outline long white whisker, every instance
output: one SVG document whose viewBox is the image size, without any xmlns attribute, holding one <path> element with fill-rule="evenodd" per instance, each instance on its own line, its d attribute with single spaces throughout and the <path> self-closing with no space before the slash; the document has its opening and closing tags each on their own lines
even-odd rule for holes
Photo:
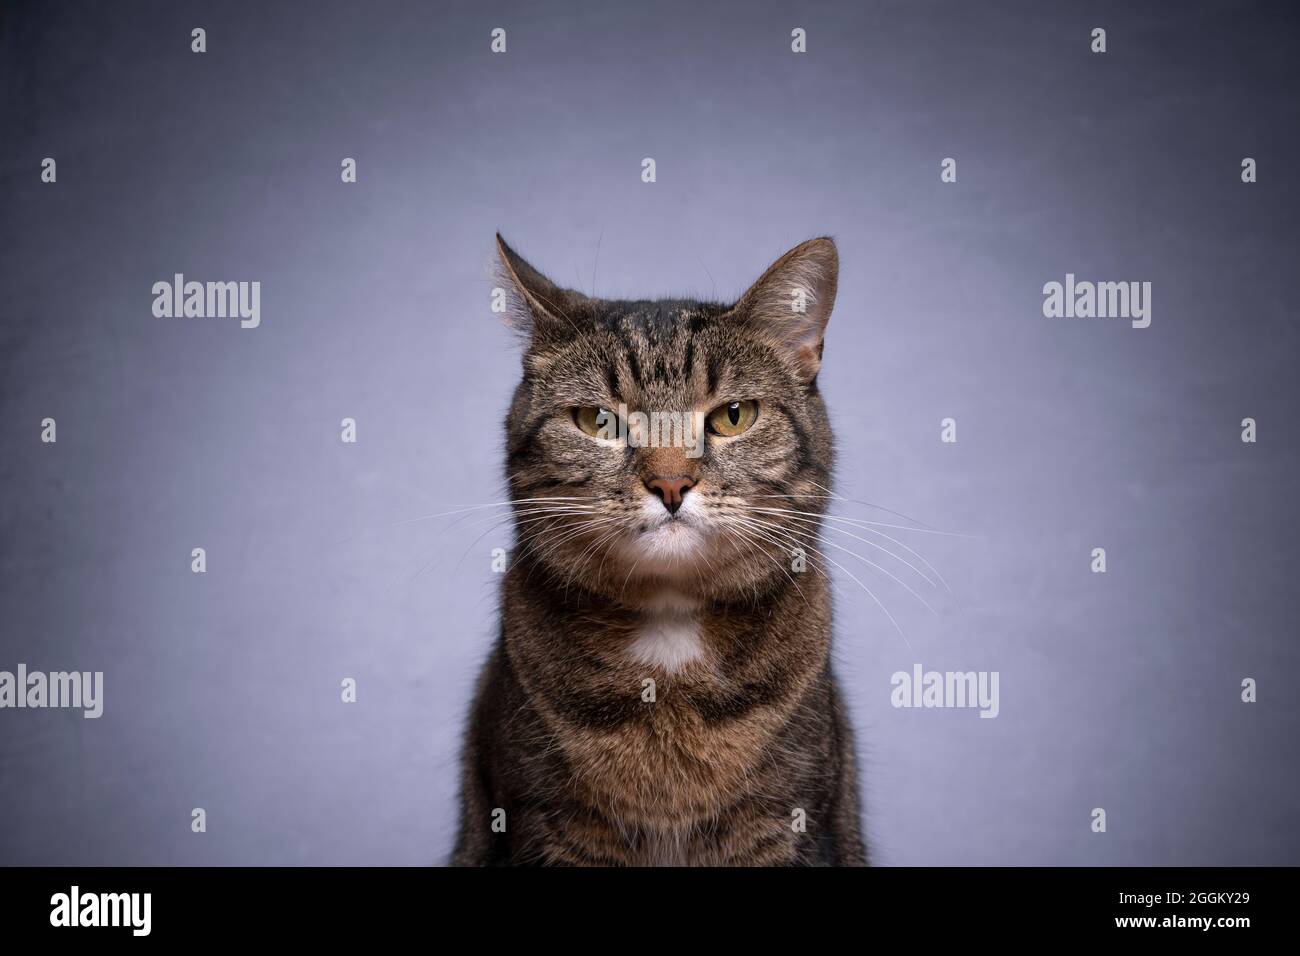
<svg viewBox="0 0 1300 956">
<path fill-rule="evenodd" d="M 904 588 L 932 613 L 937 616 L 937 612 L 923 597 L 904 581 L 882 566 L 849 549 L 830 541 L 822 541 L 823 544 L 833 547 L 850 555 L 874 569 L 884 574 Z"/>
<path fill-rule="evenodd" d="M 882 611 L 910 649 L 912 649 L 908 638 L 894 617 L 876 595 L 855 575 L 849 570 L 828 556 L 814 548 L 812 548 L 822 559 L 830 563 L 845 573 L 867 593 Z M 782 529 L 775 529 L 782 533 L 789 534 Z M 803 546 L 802 541 L 799 546 Z"/>
<path fill-rule="evenodd" d="M 845 529 L 830 525 L 826 529 L 844 534 L 868 545 L 889 555 L 912 570 L 925 580 L 932 587 L 936 586 L 935 581 L 907 560 L 875 542 L 855 534 Z M 860 529 L 880 536 L 898 545 L 916 556 L 926 567 L 930 569 L 951 594 L 951 590 L 943 579 L 941 574 L 921 555 L 904 543 L 897 540 L 888 535 L 873 529 Z M 819 524 L 818 519 L 808 518 L 790 513 L 790 519 L 811 524 Z"/>
<path fill-rule="evenodd" d="M 463 507 L 444 512 L 420 516 L 391 523 L 393 527 L 417 522 L 450 516 L 487 508 L 502 507 L 533 502 L 594 501 L 592 497 L 566 497 L 556 496 L 550 497 L 510 500 Z"/>
<path fill-rule="evenodd" d="M 900 518 L 910 521 L 924 529 L 931 530 L 936 530 L 931 526 L 909 515 L 873 503 L 855 499 L 846 498 L 811 479 L 807 479 L 811 485 L 827 493 L 832 499 L 847 503 L 856 504 L 882 511 Z"/>
<path fill-rule="evenodd" d="M 781 514 L 797 514 L 839 521 L 863 527 L 868 526 L 880 527 L 951 537 L 969 538 L 974 536 L 968 534 L 885 523 L 872 521 L 865 519 L 856 519 L 816 512 L 777 508 L 761 508 L 751 507 L 750 510 Z"/>
</svg>

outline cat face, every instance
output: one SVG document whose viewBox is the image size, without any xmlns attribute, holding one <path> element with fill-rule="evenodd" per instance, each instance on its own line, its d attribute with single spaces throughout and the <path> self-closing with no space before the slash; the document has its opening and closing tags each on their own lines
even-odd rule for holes
<svg viewBox="0 0 1300 956">
<path fill-rule="evenodd" d="M 671 593 L 698 599 L 731 599 L 762 591 L 792 575 L 801 553 L 807 555 L 830 483 L 831 445 L 826 410 L 816 387 L 823 337 L 836 288 L 837 255 L 830 239 L 811 240 L 785 254 L 734 306 L 683 300 L 606 301 L 558 288 L 498 239 L 502 270 L 512 294 L 512 322 L 526 339 L 522 375 L 507 420 L 507 471 L 516 514 L 517 546 L 558 581 L 635 603 Z"/>
</svg>

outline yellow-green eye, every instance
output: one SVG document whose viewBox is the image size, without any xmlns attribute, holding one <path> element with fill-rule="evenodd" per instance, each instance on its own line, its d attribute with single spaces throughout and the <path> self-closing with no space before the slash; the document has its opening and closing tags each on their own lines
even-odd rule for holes
<svg viewBox="0 0 1300 956">
<path fill-rule="evenodd" d="M 595 406 L 573 408 L 573 414 L 574 422 L 583 432 L 594 437 L 614 437 L 616 427 L 615 414 L 607 409 Z"/>
<path fill-rule="evenodd" d="M 719 406 L 710 412 L 707 419 L 708 428 L 718 435 L 725 437 L 736 436 L 748 430 L 757 418 L 758 406 L 755 401 L 736 401 Z"/>
</svg>

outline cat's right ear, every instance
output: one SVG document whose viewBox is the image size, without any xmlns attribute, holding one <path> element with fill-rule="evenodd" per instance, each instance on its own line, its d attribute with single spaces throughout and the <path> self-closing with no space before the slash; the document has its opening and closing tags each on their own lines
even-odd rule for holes
<svg viewBox="0 0 1300 956">
<path fill-rule="evenodd" d="M 821 364 L 824 336 L 836 295 L 838 276 L 838 255 L 834 241 L 828 237 L 820 237 L 800 244 L 779 258 L 733 307 L 733 311 L 751 324 L 791 365 L 805 383 L 815 379 Z"/>
<path fill-rule="evenodd" d="M 507 320 L 528 346 L 539 345 L 577 330 L 571 313 L 587 298 L 579 293 L 558 287 L 514 251 L 498 232 L 496 239 L 499 262 L 498 274 L 507 292 Z"/>
</svg>

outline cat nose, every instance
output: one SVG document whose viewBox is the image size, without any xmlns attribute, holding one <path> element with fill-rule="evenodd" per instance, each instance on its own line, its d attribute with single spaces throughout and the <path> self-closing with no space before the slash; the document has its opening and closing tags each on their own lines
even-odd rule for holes
<svg viewBox="0 0 1300 956">
<path fill-rule="evenodd" d="M 685 476 L 676 477 L 656 477 L 646 481 L 646 487 L 660 499 L 671 514 L 676 514 L 683 502 L 685 494 L 696 483 L 692 478 Z"/>
</svg>

